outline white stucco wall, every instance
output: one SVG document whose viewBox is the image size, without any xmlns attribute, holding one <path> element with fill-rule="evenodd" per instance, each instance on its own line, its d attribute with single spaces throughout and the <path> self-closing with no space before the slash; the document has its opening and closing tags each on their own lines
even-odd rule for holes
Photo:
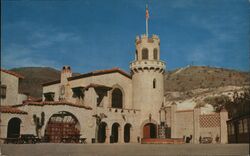
<svg viewBox="0 0 250 156">
<path fill-rule="evenodd" d="M 1 101 L 1 106 L 10 105 L 15 105 L 19 103 L 17 103 L 18 99 L 18 88 L 19 82 L 18 84 L 19 78 L 10 74 L 6 73 L 2 71 L 1 72 L 1 83 L 2 85 L 6 85 L 7 86 L 6 89 L 6 98 L 0 98 L 1 99 L 0 103 Z"/>
</svg>

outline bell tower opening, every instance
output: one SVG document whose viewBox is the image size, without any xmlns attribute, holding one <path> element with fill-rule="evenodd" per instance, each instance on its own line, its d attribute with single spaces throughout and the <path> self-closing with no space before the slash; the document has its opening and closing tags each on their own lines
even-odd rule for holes
<svg viewBox="0 0 250 156">
<path fill-rule="evenodd" d="M 158 51 L 155 47 L 153 51 L 153 56 L 154 60 L 158 60 Z"/>
<path fill-rule="evenodd" d="M 147 60 L 148 58 L 148 49 L 147 48 L 143 48 L 142 53 L 142 60 Z"/>
</svg>

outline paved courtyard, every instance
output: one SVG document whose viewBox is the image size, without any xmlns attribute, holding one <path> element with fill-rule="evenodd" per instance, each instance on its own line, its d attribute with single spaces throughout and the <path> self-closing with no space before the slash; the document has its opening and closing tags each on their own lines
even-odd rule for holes
<svg viewBox="0 0 250 156">
<path fill-rule="evenodd" d="M 1 151 L 2 155 L 9 156 L 188 156 L 192 155 L 197 156 L 248 156 L 249 150 L 249 145 L 245 144 L 233 144 L 219 145 L 215 144 L 203 145 L 188 144 L 180 145 L 152 145 L 130 144 L 114 144 L 110 145 L 104 144 L 39 144 L 31 145 L 25 144 L 21 145 L 9 144 L 1 144 Z"/>
</svg>

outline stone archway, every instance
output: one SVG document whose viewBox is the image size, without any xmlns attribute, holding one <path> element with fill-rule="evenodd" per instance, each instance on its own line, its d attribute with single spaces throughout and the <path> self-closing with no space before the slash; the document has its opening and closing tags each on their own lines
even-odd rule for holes
<svg viewBox="0 0 250 156">
<path fill-rule="evenodd" d="M 155 124 L 151 123 L 148 123 L 144 125 L 143 130 L 143 138 L 156 138 L 157 136 L 157 128 Z"/>
<path fill-rule="evenodd" d="M 46 126 L 45 133 L 45 138 L 47 138 L 49 142 L 53 142 L 55 143 L 68 141 L 73 142 L 77 142 L 80 136 L 80 124 L 77 118 L 71 113 L 64 111 L 60 111 L 60 112 L 53 114 L 50 118 Z"/>
<path fill-rule="evenodd" d="M 106 138 L 107 136 L 106 137 L 106 132 L 107 124 L 105 122 L 101 122 L 99 126 L 98 133 L 98 143 L 105 143 Z"/>
<path fill-rule="evenodd" d="M 132 125 L 128 123 L 126 125 L 125 123 L 124 130 L 124 141 L 125 143 L 129 143 L 131 139 L 131 129 Z"/>
<path fill-rule="evenodd" d="M 7 136 L 7 138 L 18 138 L 20 135 L 20 129 L 21 119 L 20 119 L 16 117 L 12 118 L 11 118 L 8 123 Z"/>
<path fill-rule="evenodd" d="M 119 133 L 120 125 L 118 123 L 114 123 L 112 126 L 112 129 L 110 139 L 110 143 L 118 143 L 119 139 Z"/>
</svg>

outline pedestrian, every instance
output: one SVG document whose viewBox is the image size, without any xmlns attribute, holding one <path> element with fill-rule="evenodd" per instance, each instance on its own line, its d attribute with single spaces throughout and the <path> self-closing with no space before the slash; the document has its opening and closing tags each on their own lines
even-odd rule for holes
<svg viewBox="0 0 250 156">
<path fill-rule="evenodd" d="M 219 143 L 220 138 L 219 138 L 218 134 L 215 139 L 217 144 L 218 143 Z"/>
<path fill-rule="evenodd" d="M 138 135 L 137 138 L 138 143 L 140 143 L 140 137 Z"/>
</svg>

